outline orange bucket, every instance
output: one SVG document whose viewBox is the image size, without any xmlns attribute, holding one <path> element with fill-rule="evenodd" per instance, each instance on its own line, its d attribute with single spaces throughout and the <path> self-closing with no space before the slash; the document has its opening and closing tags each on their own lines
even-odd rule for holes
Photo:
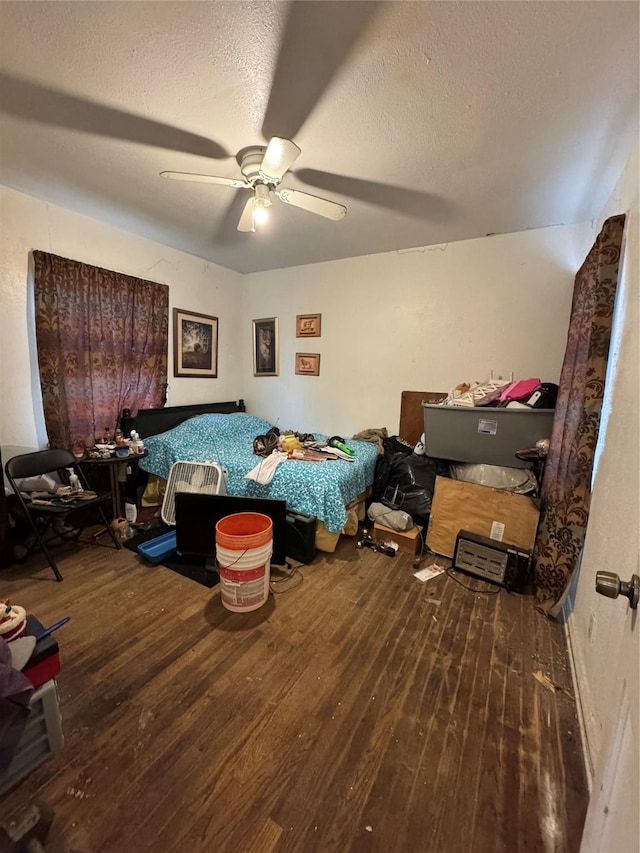
<svg viewBox="0 0 640 853">
<path fill-rule="evenodd" d="M 223 548 L 243 551 L 261 547 L 271 541 L 273 524 L 272 519 L 261 513 L 245 512 L 227 516 L 219 520 L 216 525 L 216 544 Z"/>
</svg>

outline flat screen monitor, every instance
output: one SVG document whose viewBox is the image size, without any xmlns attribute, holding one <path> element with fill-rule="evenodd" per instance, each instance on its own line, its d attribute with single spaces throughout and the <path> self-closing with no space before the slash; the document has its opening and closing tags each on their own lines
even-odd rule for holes
<svg viewBox="0 0 640 853">
<path fill-rule="evenodd" d="M 255 512 L 269 516 L 273 523 L 273 551 L 271 562 L 276 565 L 286 565 L 286 501 L 282 500 L 236 496 L 177 492 L 175 496 L 176 544 L 178 553 L 212 557 L 216 556 L 216 523 L 225 516 L 243 512 Z"/>
</svg>

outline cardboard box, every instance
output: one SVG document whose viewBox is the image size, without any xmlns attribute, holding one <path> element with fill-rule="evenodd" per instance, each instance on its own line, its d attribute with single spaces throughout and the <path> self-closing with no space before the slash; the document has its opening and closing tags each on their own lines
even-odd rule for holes
<svg viewBox="0 0 640 853">
<path fill-rule="evenodd" d="M 457 535 L 460 530 L 466 530 L 529 550 L 534 546 L 539 517 L 538 502 L 533 498 L 479 485 L 437 476 L 426 542 L 428 548 L 438 554 L 453 557 Z"/>
<path fill-rule="evenodd" d="M 399 552 L 407 553 L 413 556 L 420 553 L 422 549 L 422 540 L 421 535 L 422 527 L 418 525 L 407 531 L 398 531 L 375 522 L 373 536 L 375 541 L 380 542 L 384 542 L 389 541 L 397 543 Z"/>
</svg>

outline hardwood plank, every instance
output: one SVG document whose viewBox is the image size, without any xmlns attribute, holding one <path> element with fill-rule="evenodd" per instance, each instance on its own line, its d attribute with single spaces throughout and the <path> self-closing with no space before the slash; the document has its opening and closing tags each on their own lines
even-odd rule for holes
<svg viewBox="0 0 640 853">
<path fill-rule="evenodd" d="M 60 564 L 65 580 L 58 585 L 35 554 L 27 564 L 1 571 L 0 590 L 48 624 L 67 614 L 72 619 L 58 634 L 63 665 L 58 681 L 66 743 L 62 751 L 4 796 L 0 805 L 3 819 L 19 816 L 36 798 L 48 801 L 57 812 L 47 850 L 120 853 L 127 851 L 337 851 L 355 850 L 460 851 L 577 850 L 588 797 L 562 629 L 537 613 L 531 597 L 473 593 L 445 574 L 423 585 L 413 577 L 411 558 L 356 550 L 354 540 L 344 539 L 334 555 L 319 557 L 297 577 L 273 588 L 287 589 L 251 615 L 226 611 L 215 588 L 211 591 L 162 567 L 147 567 L 132 553 L 88 546 L 67 551 Z M 559 688 L 548 690 L 533 675 L 539 669 Z M 466 585 L 496 590 L 471 577 Z"/>
</svg>

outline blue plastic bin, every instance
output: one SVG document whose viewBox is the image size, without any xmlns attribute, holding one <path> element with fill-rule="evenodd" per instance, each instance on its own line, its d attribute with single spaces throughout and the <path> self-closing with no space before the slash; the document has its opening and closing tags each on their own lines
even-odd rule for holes
<svg viewBox="0 0 640 853">
<path fill-rule="evenodd" d="M 155 538 L 148 540 L 137 547 L 137 552 L 147 560 L 155 564 L 160 563 L 177 553 L 176 534 L 176 530 L 171 530 Z"/>
</svg>

